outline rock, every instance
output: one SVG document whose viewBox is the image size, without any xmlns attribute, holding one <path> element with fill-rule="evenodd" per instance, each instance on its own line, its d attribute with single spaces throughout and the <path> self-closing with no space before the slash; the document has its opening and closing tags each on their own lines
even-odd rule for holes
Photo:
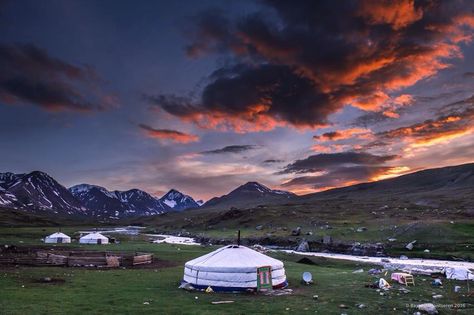
<svg viewBox="0 0 474 315">
<path fill-rule="evenodd" d="M 424 252 L 425 253 L 430 253 L 430 250 L 429 249 L 425 249 Z"/>
<path fill-rule="evenodd" d="M 310 236 L 314 234 L 310 231 L 309 231 L 305 234 Z"/>
<path fill-rule="evenodd" d="M 462 286 L 455 286 L 454 288 L 454 292 L 458 293 L 459 291 L 460 293 L 461 287 Z"/>
<path fill-rule="evenodd" d="M 290 233 L 292 234 L 290 235 L 295 236 L 299 236 L 301 233 L 301 227 L 298 227 Z"/>
<path fill-rule="evenodd" d="M 412 250 L 416 242 L 416 240 L 415 240 L 411 242 L 406 245 L 405 248 L 409 250 Z"/>
<path fill-rule="evenodd" d="M 312 299 L 313 298 L 315 300 L 316 300 L 320 297 L 317 295 L 313 295 Z"/>
<path fill-rule="evenodd" d="M 408 260 L 408 257 L 404 255 L 401 255 L 399 259 L 402 260 Z"/>
<path fill-rule="evenodd" d="M 346 309 L 348 308 L 348 306 L 344 304 L 340 304 L 339 307 L 339 308 Z"/>
<path fill-rule="evenodd" d="M 51 282 L 52 280 L 53 279 L 49 277 L 45 277 L 41 279 L 41 282 Z"/>
<path fill-rule="evenodd" d="M 382 258 L 381 261 L 382 262 L 386 263 L 390 263 L 390 260 L 386 258 Z"/>
<path fill-rule="evenodd" d="M 254 228 L 257 230 L 262 230 L 263 229 L 263 225 L 258 225 Z"/>
<path fill-rule="evenodd" d="M 430 303 L 425 303 L 417 306 L 417 308 L 418 310 L 426 313 L 431 315 L 434 314 L 438 314 L 438 312 L 434 304 Z"/>
<path fill-rule="evenodd" d="M 367 228 L 365 227 L 359 227 L 358 229 L 357 227 L 357 232 L 362 232 L 367 231 Z"/>
<path fill-rule="evenodd" d="M 146 301 L 147 302 L 143 302 L 144 305 L 149 305 L 150 303 Z"/>
<path fill-rule="evenodd" d="M 437 295 L 433 295 L 433 297 L 432 295 L 433 299 L 438 299 L 443 298 L 443 296 L 439 294 Z"/>
<path fill-rule="evenodd" d="M 359 304 L 356 306 L 360 309 L 361 309 L 368 307 L 364 304 Z"/>
<path fill-rule="evenodd" d="M 361 268 L 361 269 L 354 270 L 352 273 L 354 274 L 359 273 L 363 273 L 364 271 L 365 270 Z"/>
<path fill-rule="evenodd" d="M 423 315 L 421 313 L 417 311 L 418 312 L 414 312 L 413 315 Z"/>
<path fill-rule="evenodd" d="M 390 242 L 394 242 L 398 239 L 394 238 L 389 238 L 388 241 Z"/>
<path fill-rule="evenodd" d="M 301 252 L 309 252 L 310 250 L 308 242 L 304 239 L 303 239 L 298 246 L 296 250 L 296 251 Z"/>
</svg>

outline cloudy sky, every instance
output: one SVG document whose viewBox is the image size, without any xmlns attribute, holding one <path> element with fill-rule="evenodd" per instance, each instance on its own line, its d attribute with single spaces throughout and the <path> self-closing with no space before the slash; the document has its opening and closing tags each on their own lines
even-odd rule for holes
<svg viewBox="0 0 474 315">
<path fill-rule="evenodd" d="M 81 183 L 99 184 L 109 189 L 141 188 L 159 197 L 172 187 L 201 199 L 223 194 L 248 181 L 258 181 L 273 188 L 290 190 L 300 194 L 362 182 L 377 180 L 428 168 L 474 162 L 474 1 L 331 1 L 195 1 L 191 0 L 169 1 L 52 1 L 0 0 L 0 172 L 45 171 L 66 186 Z"/>
</svg>

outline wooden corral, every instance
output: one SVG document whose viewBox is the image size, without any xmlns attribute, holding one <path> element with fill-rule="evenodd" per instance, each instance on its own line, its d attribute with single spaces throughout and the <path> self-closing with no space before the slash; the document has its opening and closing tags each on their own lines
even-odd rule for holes
<svg viewBox="0 0 474 315">
<path fill-rule="evenodd" d="M 42 266 L 57 266 L 80 267 L 104 267 L 108 268 L 125 267 L 132 267 L 136 265 L 149 264 L 153 263 L 153 255 L 146 253 L 125 253 L 101 251 L 73 251 L 67 250 L 27 249 L 21 249 L 15 248 L 15 250 L 5 251 L 0 251 L 0 265 L 19 265 Z"/>
</svg>

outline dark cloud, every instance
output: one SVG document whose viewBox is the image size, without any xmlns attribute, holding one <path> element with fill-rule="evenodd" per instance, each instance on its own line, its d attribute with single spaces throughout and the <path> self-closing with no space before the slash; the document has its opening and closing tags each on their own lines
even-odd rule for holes
<svg viewBox="0 0 474 315">
<path fill-rule="evenodd" d="M 85 111 L 104 110 L 116 104 L 115 97 L 104 93 L 97 87 L 101 85 L 99 77 L 91 67 L 74 65 L 53 57 L 43 50 L 31 44 L 18 44 L 10 45 L 0 44 L 0 101 L 9 104 L 25 103 L 39 106 L 50 111 Z"/>
<path fill-rule="evenodd" d="M 192 42 L 187 48 L 188 55 L 197 56 L 209 53 L 220 53 L 232 60 L 235 65 L 222 67 L 210 75 L 201 95 L 194 99 L 163 95 L 153 96 L 153 103 L 172 114 L 206 128 L 231 128 L 241 132 L 271 129 L 285 124 L 300 127 L 315 127 L 328 124 L 328 116 L 348 104 L 370 112 L 379 110 L 396 95 L 388 95 L 433 75 L 449 66 L 448 59 L 461 57 L 460 44 L 469 41 L 474 24 L 473 1 L 329 1 L 300 0 L 296 1 L 263 1 L 264 6 L 257 12 L 235 19 L 228 18 L 222 13 L 215 11 L 198 16 Z M 385 110 L 385 115 L 396 117 L 398 112 Z"/>
<path fill-rule="evenodd" d="M 474 72 L 465 72 L 463 75 L 464 78 L 474 78 Z"/>
<path fill-rule="evenodd" d="M 195 135 L 189 134 L 174 130 L 166 129 L 156 129 L 144 124 L 139 124 L 139 126 L 145 133 L 149 137 L 164 140 L 169 140 L 174 142 L 183 143 L 195 142 L 199 140 L 199 137 Z"/>
<path fill-rule="evenodd" d="M 222 148 L 213 150 L 205 151 L 201 152 L 201 154 L 216 154 L 235 153 L 239 153 L 259 148 L 261 146 L 253 145 L 229 145 L 231 146 L 226 146 Z"/>
<path fill-rule="evenodd" d="M 319 176 L 303 176 L 294 178 L 282 184 L 283 187 L 309 185 L 315 189 L 319 189 L 345 186 L 356 183 L 371 181 L 375 177 L 390 171 L 393 167 L 381 166 L 354 166 L 350 167 L 339 167 L 331 170 Z"/>
<path fill-rule="evenodd" d="M 280 172 L 281 174 L 290 173 L 294 173 L 299 174 L 325 171 L 332 168 L 340 168 L 344 169 L 348 166 L 355 165 L 367 166 L 383 164 L 398 157 L 395 155 L 390 155 L 380 156 L 362 152 L 342 152 L 340 153 L 325 153 L 312 155 L 304 159 L 298 160 L 288 165 Z"/>
<path fill-rule="evenodd" d="M 264 160 L 263 163 L 266 164 L 281 163 L 285 162 L 283 161 L 285 160 L 277 159 L 266 159 L 268 160 Z"/>
</svg>

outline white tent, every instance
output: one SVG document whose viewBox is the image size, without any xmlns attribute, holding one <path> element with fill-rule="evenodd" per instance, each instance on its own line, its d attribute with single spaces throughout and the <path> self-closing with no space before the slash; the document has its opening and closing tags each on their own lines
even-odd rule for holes
<svg viewBox="0 0 474 315">
<path fill-rule="evenodd" d="M 109 239 L 103 235 L 97 232 L 93 232 L 93 233 L 88 234 L 80 238 L 79 243 L 84 244 L 107 244 L 109 243 Z"/>
<path fill-rule="evenodd" d="M 204 289 L 209 286 L 215 291 L 236 291 L 255 290 L 257 287 L 257 269 L 261 267 L 271 267 L 271 281 L 273 288 L 281 288 L 287 286 L 286 276 L 283 262 L 275 259 L 243 246 L 229 245 L 216 250 L 208 254 L 189 261 L 185 264 L 183 282 L 191 284 L 194 288 Z"/>
<path fill-rule="evenodd" d="M 444 271 L 445 271 L 446 277 L 447 279 L 464 280 L 474 280 L 474 274 L 470 269 L 461 267 L 446 267 Z"/>
<path fill-rule="evenodd" d="M 71 243 L 71 238 L 67 235 L 63 233 L 59 232 L 57 232 L 45 237 L 44 242 L 45 243 Z"/>
</svg>

